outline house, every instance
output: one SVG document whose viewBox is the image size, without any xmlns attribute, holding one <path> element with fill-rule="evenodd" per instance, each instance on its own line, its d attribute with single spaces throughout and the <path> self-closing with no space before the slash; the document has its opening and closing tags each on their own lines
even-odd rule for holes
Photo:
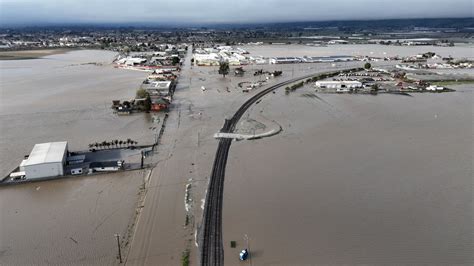
<svg viewBox="0 0 474 266">
<path fill-rule="evenodd" d="M 171 87 L 172 83 L 171 81 L 154 81 L 150 83 L 144 88 L 150 95 L 151 96 L 165 96 L 169 94 L 170 92 Z"/>
</svg>

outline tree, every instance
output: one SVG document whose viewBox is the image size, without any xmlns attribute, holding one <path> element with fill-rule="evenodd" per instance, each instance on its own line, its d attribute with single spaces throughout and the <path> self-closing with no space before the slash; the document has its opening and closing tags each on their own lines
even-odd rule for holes
<svg viewBox="0 0 474 266">
<path fill-rule="evenodd" d="M 149 96 L 147 91 L 145 89 L 141 88 L 137 90 L 136 94 L 136 98 L 140 99 L 147 98 L 145 97 Z"/>
<path fill-rule="evenodd" d="M 379 90 L 379 88 L 378 84 L 374 84 L 371 89 L 371 93 L 373 94 L 377 94 Z"/>
<path fill-rule="evenodd" d="M 222 75 L 223 75 L 224 79 L 225 77 L 229 72 L 229 68 L 230 70 L 228 62 L 222 61 L 224 62 L 220 62 L 219 69 L 218 73 Z"/>
<path fill-rule="evenodd" d="M 368 63 L 365 63 L 364 68 L 366 69 L 370 69 L 372 67 L 370 63 L 366 62 Z"/>
<path fill-rule="evenodd" d="M 151 104 L 152 104 L 150 96 L 147 93 L 146 99 L 144 103 L 144 107 L 146 112 L 149 112 L 151 109 Z"/>
<path fill-rule="evenodd" d="M 172 65 L 176 65 L 180 62 L 180 58 L 178 57 L 173 57 L 172 60 Z"/>
</svg>

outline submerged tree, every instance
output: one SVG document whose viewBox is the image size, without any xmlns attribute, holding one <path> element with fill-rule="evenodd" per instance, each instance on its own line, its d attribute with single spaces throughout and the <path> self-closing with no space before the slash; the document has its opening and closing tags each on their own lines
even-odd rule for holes
<svg viewBox="0 0 474 266">
<path fill-rule="evenodd" d="M 146 112 L 149 112 L 151 110 L 151 106 L 152 104 L 151 99 L 149 94 L 147 94 L 146 99 L 144 103 L 144 107 Z"/>
<path fill-rule="evenodd" d="M 224 79 L 225 77 L 229 72 L 229 63 L 224 61 L 222 61 L 221 63 L 220 61 L 219 69 L 218 73 L 222 75 L 223 75 Z"/>
<path fill-rule="evenodd" d="M 370 63 L 366 62 L 368 63 L 365 63 L 364 68 L 366 69 L 370 69 L 372 67 Z"/>
</svg>

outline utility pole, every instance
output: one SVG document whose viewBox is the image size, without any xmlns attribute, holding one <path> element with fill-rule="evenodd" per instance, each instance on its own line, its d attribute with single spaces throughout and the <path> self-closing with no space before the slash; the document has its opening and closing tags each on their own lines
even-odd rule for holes
<svg viewBox="0 0 474 266">
<path fill-rule="evenodd" d="M 118 252 L 118 256 L 120 263 L 123 263 L 121 253 L 120 240 L 120 236 L 119 234 L 115 234 L 115 236 L 117 240 Z"/>
<path fill-rule="evenodd" d="M 251 256 L 249 244 L 249 238 L 247 234 L 245 234 L 244 237 L 246 241 L 246 245 L 248 254 L 249 265 L 253 265 L 251 263 Z"/>
<path fill-rule="evenodd" d="M 144 154 L 142 149 L 141 151 L 141 167 L 143 170 L 144 162 Z"/>
<path fill-rule="evenodd" d="M 200 133 L 198 130 L 197 135 L 197 146 L 198 148 L 200 144 L 199 140 L 200 142 Z"/>
</svg>

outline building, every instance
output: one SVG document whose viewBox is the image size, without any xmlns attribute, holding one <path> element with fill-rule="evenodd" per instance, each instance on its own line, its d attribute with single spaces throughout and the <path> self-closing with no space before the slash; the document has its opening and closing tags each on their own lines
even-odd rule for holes
<svg viewBox="0 0 474 266">
<path fill-rule="evenodd" d="M 158 112 L 163 110 L 167 110 L 170 104 L 171 103 L 167 100 L 163 98 L 159 98 L 155 99 L 152 99 L 151 104 L 151 111 L 153 111 Z"/>
<path fill-rule="evenodd" d="M 358 81 L 317 81 L 315 84 L 316 87 L 324 89 L 335 89 L 338 91 L 343 91 L 343 89 L 351 89 L 362 88 L 362 83 Z"/>
<path fill-rule="evenodd" d="M 300 58 L 296 57 L 274 57 L 269 60 L 270 64 L 286 64 L 301 63 L 302 61 Z"/>
<path fill-rule="evenodd" d="M 334 44 L 332 45 L 337 44 L 348 44 L 348 41 L 342 40 L 331 40 L 327 43 L 330 44 Z"/>
<path fill-rule="evenodd" d="M 89 167 L 90 171 L 95 172 L 112 172 L 119 171 L 123 166 L 124 162 L 122 161 L 106 161 L 104 162 L 94 162 L 90 163 Z"/>
<path fill-rule="evenodd" d="M 193 55 L 194 61 L 194 63 L 199 66 L 218 66 L 221 60 L 221 58 L 217 53 L 203 54 L 196 53 Z"/>
<path fill-rule="evenodd" d="M 172 83 L 171 81 L 154 81 L 150 83 L 148 87 L 147 85 L 145 89 L 150 95 L 151 96 L 164 96 L 169 94 Z"/>
<path fill-rule="evenodd" d="M 425 90 L 430 91 L 441 91 L 445 90 L 445 88 L 440 86 L 432 85 L 425 88 L 427 89 Z"/>
<path fill-rule="evenodd" d="M 60 176 L 64 175 L 64 168 L 68 151 L 68 145 L 66 141 L 60 142 L 55 142 L 36 144 L 27 159 L 23 160 L 20 166 L 20 171 L 25 173 L 25 179 L 34 179 L 39 178 Z"/>
<path fill-rule="evenodd" d="M 140 58 L 126 57 L 128 58 L 123 58 L 119 60 L 115 63 L 120 64 L 121 64 L 125 65 L 130 66 L 140 65 L 146 62 L 147 60 L 144 58 Z"/>
<path fill-rule="evenodd" d="M 321 57 L 304 57 L 302 58 L 303 62 L 308 63 L 315 63 L 334 62 L 339 62 L 354 61 L 355 59 L 354 57 L 350 56 L 325 56 Z"/>
</svg>

